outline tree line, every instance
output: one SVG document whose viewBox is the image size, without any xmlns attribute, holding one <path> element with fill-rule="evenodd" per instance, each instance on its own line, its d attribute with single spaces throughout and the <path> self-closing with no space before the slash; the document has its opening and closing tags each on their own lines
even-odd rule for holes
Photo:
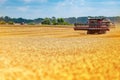
<svg viewBox="0 0 120 80">
<path fill-rule="evenodd" d="M 50 25 L 68 25 L 71 23 L 66 22 L 64 18 L 58 18 L 54 17 L 50 18 L 44 18 L 30 19 L 16 18 L 11 18 L 7 16 L 3 17 L 0 17 L 0 24 L 11 24 L 18 23 L 23 24 L 23 23 L 31 25 L 37 24 Z"/>
<path fill-rule="evenodd" d="M 31 19 L 17 18 L 13 18 L 6 16 L 4 17 L 0 17 L 0 24 L 8 24 L 21 23 L 19 24 L 23 23 L 31 25 L 37 24 L 48 25 L 67 25 L 77 23 L 86 23 L 88 19 L 88 15 L 87 17 L 79 17 L 75 18 L 77 17 L 62 18 L 58 18 L 54 17 L 50 18 L 43 18 Z M 113 17 L 105 17 L 111 20 L 112 22 L 116 23 L 120 23 L 120 16 L 117 16 Z M 103 15 L 102 17 L 104 17 Z"/>
</svg>

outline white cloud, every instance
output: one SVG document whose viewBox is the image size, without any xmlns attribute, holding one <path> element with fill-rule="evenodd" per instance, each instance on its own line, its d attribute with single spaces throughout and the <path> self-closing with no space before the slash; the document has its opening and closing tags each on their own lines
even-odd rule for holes
<svg viewBox="0 0 120 80">
<path fill-rule="evenodd" d="M 0 0 L 0 4 L 2 4 L 8 0 Z"/>
<path fill-rule="evenodd" d="M 47 2 L 47 0 L 22 0 L 26 3 L 35 2 Z"/>
<path fill-rule="evenodd" d="M 32 1 L 33 0 L 25 0 L 23 1 L 28 3 Z"/>
<path fill-rule="evenodd" d="M 58 5 L 65 6 L 80 6 L 85 5 L 85 0 L 65 0 L 63 1 L 58 3 Z"/>
<path fill-rule="evenodd" d="M 119 4 L 119 2 L 115 1 L 107 1 L 93 2 L 87 2 L 87 0 L 65 0 L 63 1 L 62 1 L 57 4 L 56 5 L 54 9 L 53 8 L 54 15 L 62 17 L 67 17 L 76 16 L 74 17 L 81 16 L 97 16 L 102 15 L 100 16 L 104 15 L 115 15 L 120 11 L 117 11 L 118 9 L 113 12 L 110 11 L 111 9 L 111 7 L 114 6 L 113 10 L 116 6 L 117 9 L 119 7 L 115 4 Z M 111 4 L 112 6 L 110 6 Z M 107 13 L 109 12 L 109 14 Z M 102 6 L 99 6 L 100 5 Z M 109 9 L 110 7 L 110 10 Z"/>
<path fill-rule="evenodd" d="M 120 1 L 107 1 L 105 2 L 101 2 L 101 4 L 112 5 L 116 5 L 120 4 Z"/>
<path fill-rule="evenodd" d="M 90 11 L 93 11 L 94 9 L 94 8 L 87 6 L 86 5 L 87 2 L 84 0 L 66 0 L 62 2 L 60 2 L 57 4 L 56 5 L 54 9 L 54 11 L 57 16 L 63 17 L 67 16 L 65 17 L 76 16 L 74 17 L 80 16 L 84 16 L 86 12 L 87 14 L 89 10 Z"/>
<path fill-rule="evenodd" d="M 20 11 L 25 12 L 29 10 L 29 6 L 23 6 L 21 7 L 17 7 L 17 10 Z"/>
</svg>

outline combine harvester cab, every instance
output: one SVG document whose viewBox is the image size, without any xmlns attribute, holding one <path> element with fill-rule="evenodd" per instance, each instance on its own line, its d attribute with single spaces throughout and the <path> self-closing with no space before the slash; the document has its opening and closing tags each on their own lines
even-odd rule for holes
<svg viewBox="0 0 120 80">
<path fill-rule="evenodd" d="M 88 23 L 86 24 L 80 24 L 76 23 L 75 22 L 74 27 L 75 25 L 74 30 L 86 30 L 87 32 L 87 34 L 105 34 L 107 30 L 108 32 L 109 30 L 109 26 L 105 23 L 103 23 L 104 18 L 88 18 Z"/>
</svg>

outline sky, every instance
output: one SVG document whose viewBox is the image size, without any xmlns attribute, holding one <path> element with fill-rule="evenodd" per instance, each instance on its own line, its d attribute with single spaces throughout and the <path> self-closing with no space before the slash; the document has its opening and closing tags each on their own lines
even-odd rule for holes
<svg viewBox="0 0 120 80">
<path fill-rule="evenodd" d="M 0 0 L 0 16 L 7 16 L 16 18 L 20 17 L 30 19 L 38 18 L 53 17 L 53 16 L 56 17 L 65 17 L 63 18 L 69 17 L 73 17 L 90 16 L 120 16 L 120 0 Z"/>
</svg>

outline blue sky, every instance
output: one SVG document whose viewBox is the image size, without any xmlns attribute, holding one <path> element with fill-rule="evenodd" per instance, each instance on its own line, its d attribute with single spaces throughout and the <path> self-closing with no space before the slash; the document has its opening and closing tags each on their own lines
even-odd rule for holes
<svg viewBox="0 0 120 80">
<path fill-rule="evenodd" d="M 8 16 L 17 18 L 20 17 L 31 19 L 38 18 L 51 17 L 55 16 L 56 17 L 71 17 L 88 16 L 120 16 L 120 0 L 0 0 L 0 16 Z"/>
</svg>

